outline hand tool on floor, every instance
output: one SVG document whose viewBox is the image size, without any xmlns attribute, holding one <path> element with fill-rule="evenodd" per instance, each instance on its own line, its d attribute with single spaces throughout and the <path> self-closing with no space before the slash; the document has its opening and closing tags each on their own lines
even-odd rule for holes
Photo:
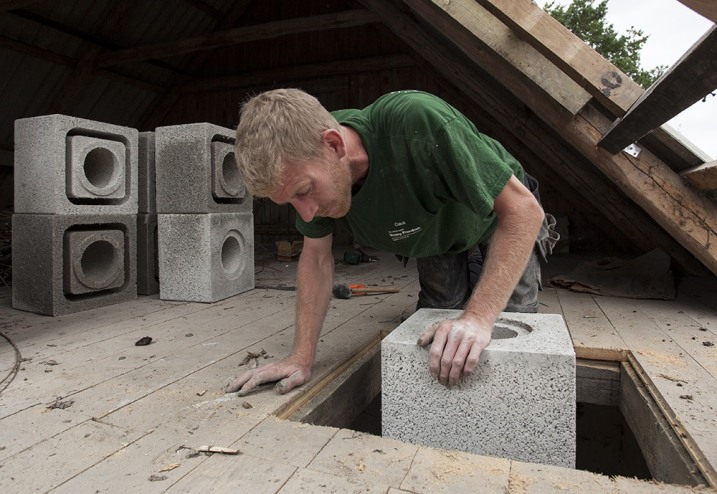
<svg viewBox="0 0 717 494">
<path fill-rule="evenodd" d="M 338 283 L 333 286 L 332 292 L 335 297 L 341 299 L 349 299 L 353 296 L 360 296 L 374 294 L 398 293 L 400 289 L 393 287 L 367 287 L 366 285 L 358 284 L 348 284 Z"/>
</svg>

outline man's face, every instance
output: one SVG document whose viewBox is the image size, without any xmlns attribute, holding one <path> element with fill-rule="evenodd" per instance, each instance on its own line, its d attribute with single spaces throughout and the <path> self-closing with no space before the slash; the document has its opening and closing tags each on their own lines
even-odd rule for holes
<svg viewBox="0 0 717 494">
<path fill-rule="evenodd" d="M 348 163 L 339 159 L 337 155 L 327 149 L 323 159 L 288 163 L 285 167 L 282 177 L 282 184 L 268 197 L 274 202 L 278 204 L 290 203 L 305 222 L 311 221 L 315 216 L 338 218 L 345 216 L 350 208 L 352 179 Z"/>
</svg>

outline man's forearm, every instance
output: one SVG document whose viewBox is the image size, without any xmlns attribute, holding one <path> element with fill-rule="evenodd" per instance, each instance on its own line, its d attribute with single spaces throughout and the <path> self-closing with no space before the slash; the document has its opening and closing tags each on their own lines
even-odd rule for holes
<svg viewBox="0 0 717 494">
<path fill-rule="evenodd" d="M 469 315 L 476 317 L 484 325 L 492 326 L 499 313 L 503 310 L 525 269 L 532 251 L 535 245 L 535 240 L 541 224 L 537 219 L 542 220 L 542 211 L 524 215 L 504 218 L 491 239 L 482 276 L 466 306 L 465 312 Z"/>
<path fill-rule="evenodd" d="M 333 258 L 330 250 L 327 256 L 315 257 L 301 255 L 297 270 L 297 291 L 295 333 L 292 354 L 301 359 L 306 365 L 311 366 L 313 362 L 319 337 L 331 297 L 331 289 L 333 281 Z"/>
</svg>

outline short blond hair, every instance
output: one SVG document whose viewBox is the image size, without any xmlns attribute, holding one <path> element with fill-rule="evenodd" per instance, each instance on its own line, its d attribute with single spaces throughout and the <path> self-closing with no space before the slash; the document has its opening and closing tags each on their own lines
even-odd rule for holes
<svg viewBox="0 0 717 494">
<path fill-rule="evenodd" d="M 335 118 L 326 110 L 316 98 L 299 89 L 288 88 L 268 91 L 252 97 L 242 105 L 239 123 L 237 127 L 235 156 L 245 184 L 248 190 L 257 197 L 265 197 L 269 195 L 281 185 L 281 175 L 288 161 L 303 161 L 319 157 L 322 151 L 322 132 L 328 129 L 340 129 L 339 125 Z"/>
</svg>

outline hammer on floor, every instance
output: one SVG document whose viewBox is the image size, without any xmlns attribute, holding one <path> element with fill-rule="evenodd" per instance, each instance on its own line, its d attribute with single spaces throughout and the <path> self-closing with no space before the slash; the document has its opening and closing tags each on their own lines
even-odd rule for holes
<svg viewBox="0 0 717 494">
<path fill-rule="evenodd" d="M 366 287 L 365 285 L 357 284 L 348 284 L 338 283 L 333 285 L 332 293 L 334 297 L 341 299 L 349 299 L 353 296 L 360 296 L 374 294 L 398 293 L 400 289 L 391 287 Z"/>
</svg>

